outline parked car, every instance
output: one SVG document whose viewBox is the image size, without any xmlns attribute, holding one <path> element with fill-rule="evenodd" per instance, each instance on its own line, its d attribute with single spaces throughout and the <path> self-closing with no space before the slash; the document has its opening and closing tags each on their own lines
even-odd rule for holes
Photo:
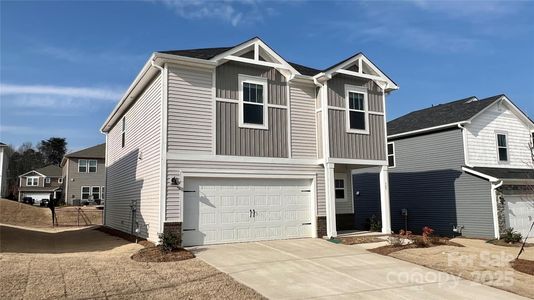
<svg viewBox="0 0 534 300">
<path fill-rule="evenodd" d="M 40 203 L 38 204 L 42 207 L 47 207 L 50 200 L 48 199 L 41 199 Z"/>
<path fill-rule="evenodd" d="M 28 204 L 33 205 L 35 201 L 34 200 L 32 197 L 23 197 L 22 199 L 22 203 L 24 203 Z"/>
</svg>

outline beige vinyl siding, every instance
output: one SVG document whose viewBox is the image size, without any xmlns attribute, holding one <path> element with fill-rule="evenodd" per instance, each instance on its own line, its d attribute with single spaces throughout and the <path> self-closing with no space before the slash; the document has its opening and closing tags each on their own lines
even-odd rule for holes
<svg viewBox="0 0 534 300">
<path fill-rule="evenodd" d="M 217 67 L 216 72 L 216 97 L 219 98 L 239 100 L 238 89 L 238 78 L 239 74 L 268 78 L 268 104 L 287 105 L 287 82 L 284 76 L 280 72 L 273 68 L 235 62 L 228 62 Z"/>
<path fill-rule="evenodd" d="M 213 114 L 212 73 L 214 71 L 173 66 L 169 68 L 168 77 L 168 150 L 202 153 L 212 153 L 213 149 L 213 130 L 212 126 Z"/>
<path fill-rule="evenodd" d="M 64 168 L 68 168 L 68 178 L 65 180 L 68 181 L 68 187 L 65 192 L 65 199 L 69 205 L 75 199 L 81 199 L 81 187 L 84 186 L 90 186 L 88 187 L 99 186 L 100 188 L 105 185 L 105 172 L 106 174 L 105 159 L 85 158 L 80 159 L 93 160 L 97 160 L 97 173 L 78 173 L 78 162 L 79 158 L 68 158 L 67 163 Z"/>
<path fill-rule="evenodd" d="M 369 114 L 369 134 L 350 133 L 346 132 L 346 112 L 341 110 L 337 110 L 329 109 L 329 127 L 330 149 L 330 156 L 334 158 L 364 159 L 367 160 L 386 160 L 385 146 L 386 140 L 384 126 L 384 116 Z"/>
<path fill-rule="evenodd" d="M 369 111 L 380 112 L 384 112 L 383 104 L 382 91 L 372 80 L 367 80 L 341 75 L 335 75 L 332 79 L 328 81 L 328 105 L 338 107 L 346 108 L 345 89 L 345 85 L 350 85 L 363 87 L 367 89 L 368 97 L 368 105 Z"/>
<path fill-rule="evenodd" d="M 125 148 L 121 146 L 122 119 L 116 123 L 109 133 L 106 147 L 108 161 L 105 209 L 105 225 L 131 234 L 132 223 L 131 204 L 137 200 L 137 207 L 136 220 L 139 224 L 140 231 L 139 235 L 153 241 L 157 241 L 159 228 L 160 188 L 160 175 L 162 94 L 162 81 L 160 75 L 150 83 L 126 112 L 126 131 Z"/>
<path fill-rule="evenodd" d="M 325 216 L 325 201 L 324 178 L 324 170 L 322 166 L 316 165 L 301 165 L 277 163 L 244 163 L 213 161 L 195 161 L 173 160 L 168 160 L 168 174 L 179 174 L 181 170 L 183 173 L 192 172 L 208 172 L 222 174 L 231 172 L 248 171 L 246 172 L 254 171 L 261 175 L 270 174 L 276 174 L 277 170 L 281 174 L 284 172 L 295 172 L 302 175 L 316 175 L 317 212 L 318 216 Z M 178 222 L 182 221 L 181 212 L 183 192 L 173 185 L 168 182 L 167 189 L 167 199 L 166 220 L 170 222 Z M 244 173 L 243 177 L 252 177 Z"/>
<path fill-rule="evenodd" d="M 288 157 L 288 138 L 287 109 L 270 107 L 268 110 L 268 130 L 239 127 L 238 112 L 238 103 L 218 102 L 216 106 L 216 154 L 221 155 L 244 156 L 267 157 Z"/>
<path fill-rule="evenodd" d="M 317 141 L 317 146 L 318 158 L 322 158 L 324 157 L 323 150 L 323 137 L 322 126 L 323 122 L 322 117 L 322 112 L 318 112 L 314 115 L 316 115 L 316 121 L 317 127 L 316 131 Z"/>
<path fill-rule="evenodd" d="M 315 109 L 315 87 L 307 85 L 292 85 L 290 88 L 290 100 L 291 122 L 291 149 L 293 158 L 317 158 L 317 147 Z"/>
</svg>

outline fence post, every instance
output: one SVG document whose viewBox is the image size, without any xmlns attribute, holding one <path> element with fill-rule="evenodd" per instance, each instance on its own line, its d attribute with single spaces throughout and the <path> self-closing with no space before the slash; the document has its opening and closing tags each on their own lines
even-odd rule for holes
<svg viewBox="0 0 534 300">
<path fill-rule="evenodd" d="M 80 226 L 79 222 L 80 214 L 80 209 L 78 206 L 77 211 L 77 226 L 79 227 Z"/>
</svg>

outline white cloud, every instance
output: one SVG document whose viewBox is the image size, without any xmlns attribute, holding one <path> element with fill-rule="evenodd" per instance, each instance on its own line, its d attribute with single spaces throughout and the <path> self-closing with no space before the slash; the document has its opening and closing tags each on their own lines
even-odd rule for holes
<svg viewBox="0 0 534 300">
<path fill-rule="evenodd" d="M 275 14 L 274 8 L 269 7 L 264 9 L 260 9 L 260 1 L 254 0 L 221 0 L 217 1 L 203 0 L 155 0 L 155 2 L 161 2 L 167 7 L 171 9 L 179 16 L 186 19 L 204 19 L 208 18 L 221 20 L 229 23 L 233 26 L 237 26 L 241 24 L 258 22 L 263 21 L 263 10 L 269 15 Z"/>
<path fill-rule="evenodd" d="M 27 85 L 5 84 L 0 84 L 0 96 L 13 95 L 30 95 L 53 96 L 67 96 L 72 98 L 101 100 L 118 101 L 123 94 L 122 90 L 105 88 L 85 87 L 53 86 L 55 85 Z"/>
</svg>

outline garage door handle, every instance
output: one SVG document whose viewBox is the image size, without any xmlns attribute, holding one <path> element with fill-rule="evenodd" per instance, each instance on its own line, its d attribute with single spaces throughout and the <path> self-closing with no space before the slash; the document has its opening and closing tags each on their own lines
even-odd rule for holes
<svg viewBox="0 0 534 300">
<path fill-rule="evenodd" d="M 253 217 L 252 216 L 252 210 L 250 210 L 249 218 Z"/>
<path fill-rule="evenodd" d="M 195 231 L 195 229 L 183 229 L 183 231 Z"/>
<path fill-rule="evenodd" d="M 313 223 L 309 222 L 307 223 L 303 223 L 300 225 L 310 225 Z"/>
<path fill-rule="evenodd" d="M 255 209 L 253 209 L 253 216 L 255 219 L 256 214 Z"/>
</svg>

